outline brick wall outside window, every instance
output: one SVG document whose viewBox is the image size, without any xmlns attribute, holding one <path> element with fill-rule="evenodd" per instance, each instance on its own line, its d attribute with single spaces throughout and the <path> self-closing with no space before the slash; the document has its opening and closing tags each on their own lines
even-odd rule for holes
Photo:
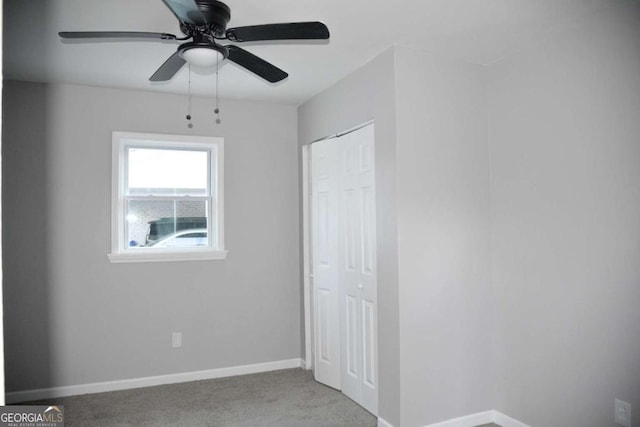
<svg viewBox="0 0 640 427">
<path fill-rule="evenodd" d="M 162 218 L 185 217 L 206 217 L 206 204 L 202 201 L 181 201 L 177 203 L 170 201 L 143 201 L 137 200 L 130 202 L 129 208 L 128 229 L 128 242 L 135 241 L 139 246 L 145 243 L 148 227 L 148 222 Z"/>
</svg>

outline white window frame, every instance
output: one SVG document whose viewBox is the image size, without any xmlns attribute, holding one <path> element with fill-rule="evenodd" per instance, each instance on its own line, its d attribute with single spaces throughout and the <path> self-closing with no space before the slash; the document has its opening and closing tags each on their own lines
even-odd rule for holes
<svg viewBox="0 0 640 427">
<path fill-rule="evenodd" d="M 112 216 L 111 251 L 108 255 L 109 260 L 114 263 L 131 262 L 195 261 L 200 260 L 224 260 L 227 254 L 224 243 L 224 199 L 223 195 L 224 159 L 224 139 L 219 137 L 210 137 L 122 132 L 112 132 Z M 204 198 L 210 201 L 209 212 L 217 212 L 216 216 L 209 214 L 207 225 L 210 246 L 205 247 L 129 248 L 127 243 L 125 218 L 126 212 L 126 181 L 126 150 L 131 147 L 137 147 L 166 149 L 205 150 L 209 152 L 209 175 L 210 195 Z M 158 201 L 164 198 L 158 195 Z M 217 242 L 212 240 L 217 235 Z"/>
</svg>

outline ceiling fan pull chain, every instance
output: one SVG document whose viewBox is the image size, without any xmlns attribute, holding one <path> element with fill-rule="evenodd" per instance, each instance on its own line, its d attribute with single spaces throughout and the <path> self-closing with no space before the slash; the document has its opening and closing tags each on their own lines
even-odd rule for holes
<svg viewBox="0 0 640 427">
<path fill-rule="evenodd" d="M 219 56 L 216 62 L 216 106 L 214 110 L 214 114 L 216 115 L 216 124 L 220 124 L 221 122 L 219 104 L 219 89 L 218 91 L 219 85 Z"/>
<path fill-rule="evenodd" d="M 191 121 L 191 108 L 192 104 L 191 83 L 191 67 L 189 63 L 188 68 L 188 109 L 187 113 L 186 118 L 188 122 L 188 128 L 192 128 L 193 126 L 192 122 Z"/>
</svg>

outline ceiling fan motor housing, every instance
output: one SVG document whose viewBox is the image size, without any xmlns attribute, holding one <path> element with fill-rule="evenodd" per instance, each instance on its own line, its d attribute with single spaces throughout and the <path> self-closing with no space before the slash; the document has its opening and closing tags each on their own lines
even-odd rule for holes
<svg viewBox="0 0 640 427">
<path fill-rule="evenodd" d="M 193 21 L 198 22 L 202 16 L 206 22 L 201 25 L 195 25 L 200 31 L 203 27 L 209 30 L 215 37 L 223 37 L 225 33 L 228 23 L 231 17 L 230 8 L 225 4 L 219 1 L 213 0 L 195 0 L 195 1 L 201 14 L 200 16 L 193 16 Z M 181 30 L 186 36 L 193 36 L 194 32 L 189 24 L 182 23 Z"/>
</svg>

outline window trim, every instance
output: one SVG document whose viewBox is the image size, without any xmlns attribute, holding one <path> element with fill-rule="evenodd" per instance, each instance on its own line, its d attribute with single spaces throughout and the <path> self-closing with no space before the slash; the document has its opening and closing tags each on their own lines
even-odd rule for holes
<svg viewBox="0 0 640 427">
<path fill-rule="evenodd" d="M 106 254 L 112 263 L 150 262 L 181 261 L 218 260 L 225 259 L 228 253 L 225 249 L 224 232 L 224 139 L 220 137 L 212 137 L 143 133 L 113 131 L 112 136 L 112 185 L 111 218 L 111 253 Z M 125 193 L 126 189 L 125 176 L 126 159 L 125 150 L 129 146 L 161 148 L 163 142 L 167 143 L 167 148 L 208 150 L 210 163 L 208 173 L 212 204 L 208 210 L 217 212 L 216 221 L 208 221 L 208 231 L 211 236 L 217 235 L 218 239 L 216 247 L 178 248 L 138 248 L 131 250 L 126 247 L 125 224 Z M 210 233 L 215 229 L 218 233 Z M 213 169 L 216 173 L 212 174 Z"/>
</svg>

